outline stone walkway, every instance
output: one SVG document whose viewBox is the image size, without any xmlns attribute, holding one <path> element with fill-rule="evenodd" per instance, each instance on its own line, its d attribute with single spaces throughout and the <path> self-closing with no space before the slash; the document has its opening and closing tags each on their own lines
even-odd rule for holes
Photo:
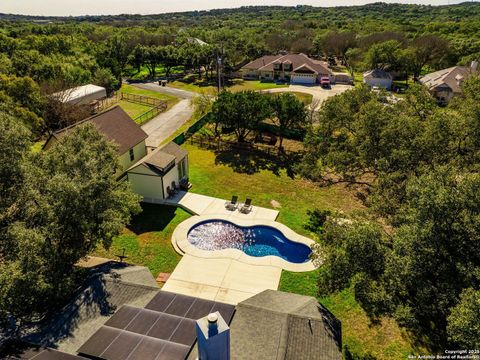
<svg viewBox="0 0 480 360">
<path fill-rule="evenodd" d="M 232 259 L 207 259 L 185 254 L 162 289 L 168 291 L 187 295 L 231 304 L 235 305 L 244 300 L 267 289 L 277 290 L 282 270 L 280 268 L 271 266 L 262 266 L 246 264 Z"/>
<path fill-rule="evenodd" d="M 166 204 L 182 207 L 186 210 L 197 215 L 222 215 L 222 217 L 227 219 L 232 216 L 244 219 L 258 219 L 275 220 L 278 216 L 279 211 L 271 209 L 255 206 L 252 207 L 252 211 L 247 214 L 240 213 L 238 210 L 232 211 L 226 209 L 225 204 L 227 200 L 212 197 L 189 192 L 180 191 L 175 197 L 165 200 Z"/>
</svg>

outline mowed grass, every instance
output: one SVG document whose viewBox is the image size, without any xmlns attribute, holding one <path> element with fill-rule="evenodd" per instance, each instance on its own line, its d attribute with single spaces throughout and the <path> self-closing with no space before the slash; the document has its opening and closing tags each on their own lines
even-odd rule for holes
<svg viewBox="0 0 480 360">
<path fill-rule="evenodd" d="M 120 107 L 133 119 L 152 109 L 152 107 L 145 105 L 124 100 L 120 100 L 119 103 Z"/>
<path fill-rule="evenodd" d="M 278 220 L 300 233 L 309 235 L 304 227 L 307 217 L 307 210 L 315 208 L 327 209 L 348 212 L 362 208 L 361 204 L 356 201 L 355 197 L 341 185 L 321 188 L 300 178 L 292 178 L 288 176 L 286 171 L 278 168 L 278 175 L 274 164 L 269 164 L 263 160 L 245 159 L 242 155 L 231 152 L 224 153 L 217 158 L 216 153 L 188 144 L 182 145 L 189 153 L 189 174 L 190 180 L 193 185 L 193 192 L 225 199 L 230 199 L 232 195 L 238 195 L 240 201 L 244 201 L 246 197 L 252 198 L 254 205 L 272 208 L 271 200 L 275 200 L 281 206 Z M 249 173 L 234 171 L 234 168 L 246 168 Z"/>
<path fill-rule="evenodd" d="M 198 93 L 209 92 L 213 92 L 217 90 L 216 86 L 206 84 L 197 82 L 188 82 L 180 80 L 176 80 L 176 81 L 169 82 L 167 86 L 187 91 Z"/>
<path fill-rule="evenodd" d="M 182 145 L 189 151 L 190 180 L 193 185 L 192 192 L 228 199 L 237 194 L 242 202 L 247 196 L 252 198 L 254 205 L 272 208 L 270 201 L 275 200 L 281 204 L 278 220 L 298 232 L 307 236 L 312 236 L 304 227 L 308 217 L 307 211 L 315 208 L 336 210 L 348 213 L 362 208 L 362 206 L 348 190 L 339 185 L 321 188 L 302 179 L 289 177 L 285 171 L 280 171 L 278 175 L 269 170 L 261 169 L 250 174 L 234 172 L 234 168 L 237 160 L 232 152 L 232 167 L 226 164 L 224 159 L 217 158 L 214 152 L 198 148 L 196 145 Z M 361 356 L 370 354 L 379 359 L 404 359 L 415 350 L 408 335 L 400 329 L 393 319 L 385 318 L 378 324 L 372 324 L 366 314 L 355 300 L 351 290 L 346 290 L 340 293 L 324 297 L 318 297 L 316 281 L 318 277 L 318 271 L 299 273 L 295 273 L 283 271 L 279 290 L 317 297 L 342 323 L 343 344 L 347 346 L 350 352 Z M 252 162 L 252 169 L 258 166 Z"/>
<path fill-rule="evenodd" d="M 181 256 L 176 253 L 171 243 L 171 236 L 177 225 L 191 216 L 191 215 L 182 209 L 169 206 L 160 205 L 142 204 L 143 211 L 132 219 L 131 224 L 125 228 L 122 234 L 114 239 L 111 247 L 107 250 L 100 246 L 92 255 L 119 260 L 117 255 L 121 255 L 124 248 L 127 257 L 126 262 L 137 265 L 147 266 L 155 278 L 161 272 L 171 273 L 179 261 Z"/>
<path fill-rule="evenodd" d="M 257 80 L 252 80 L 234 79 L 229 86 L 226 87 L 226 89 L 232 92 L 237 92 L 249 90 L 264 90 L 278 88 L 285 88 L 289 86 L 285 84 L 278 85 L 274 83 L 268 82 L 261 82 Z M 201 93 L 205 91 L 216 91 L 217 89 L 216 85 L 210 84 L 206 84 L 203 82 L 194 82 L 178 80 L 168 84 L 168 86 L 193 92 Z"/>
<path fill-rule="evenodd" d="M 282 84 L 278 85 L 272 82 L 261 82 L 257 80 L 252 80 L 234 79 L 231 86 L 227 87 L 229 91 L 236 92 L 248 90 L 263 90 L 279 88 L 286 88 L 289 86 L 286 84 Z"/>
<path fill-rule="evenodd" d="M 342 338 L 343 346 L 348 348 L 349 352 L 359 359 L 368 358 L 367 355 L 371 355 L 375 359 L 407 359 L 408 354 L 428 353 L 426 349 L 417 346 L 413 337 L 398 326 L 394 319 L 386 317 L 381 318 L 378 323 L 372 323 L 365 312 L 355 300 L 353 290 L 347 289 L 335 294 L 319 297 L 316 285 L 318 277 L 318 271 L 298 273 L 283 271 L 280 282 L 279 290 L 317 297 L 319 301 L 333 313 L 342 322 Z"/>
<path fill-rule="evenodd" d="M 168 109 L 180 101 L 180 99 L 176 97 L 169 95 L 160 93 L 155 91 L 139 88 L 132 85 L 124 84 L 122 86 L 120 91 L 124 93 L 131 94 L 140 95 L 154 98 L 167 101 L 167 103 Z"/>
</svg>

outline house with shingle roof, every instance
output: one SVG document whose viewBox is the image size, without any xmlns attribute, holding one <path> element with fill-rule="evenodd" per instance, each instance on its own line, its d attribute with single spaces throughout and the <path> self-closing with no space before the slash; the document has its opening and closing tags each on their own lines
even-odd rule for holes
<svg viewBox="0 0 480 360">
<path fill-rule="evenodd" d="M 92 124 L 110 141 L 116 145 L 119 158 L 120 169 L 117 175 L 123 174 L 128 168 L 139 160 L 147 155 L 147 150 L 145 141 L 148 136 L 142 128 L 118 105 L 112 108 L 78 122 L 70 126 L 55 132 L 49 137 L 43 148 L 47 150 L 67 134 L 72 131 L 78 126 L 85 124 Z"/>
<path fill-rule="evenodd" d="M 420 78 L 419 81 L 427 87 L 432 96 L 436 98 L 439 103 L 445 103 L 451 100 L 452 97 L 461 95 L 462 91 L 461 87 L 463 82 L 474 73 L 478 71 L 478 62 L 473 61 L 470 66 L 456 66 L 430 73 Z"/>
<path fill-rule="evenodd" d="M 383 88 L 387 90 L 392 90 L 393 79 L 392 75 L 388 72 L 382 69 L 376 69 L 370 70 L 363 73 L 363 82 L 373 87 L 378 87 Z"/>
<path fill-rule="evenodd" d="M 188 152 L 174 142 L 171 142 L 154 150 L 127 170 L 127 178 L 135 192 L 143 197 L 143 201 L 153 203 L 161 202 L 173 194 L 174 190 L 181 186 L 188 187 Z"/>
<path fill-rule="evenodd" d="M 231 346 L 232 358 L 246 360 L 256 358 L 266 360 L 291 359 L 306 360 L 310 359 L 341 360 L 342 354 L 341 323 L 323 306 L 313 297 L 272 290 L 266 290 L 238 304 L 231 325 Z"/>
<path fill-rule="evenodd" d="M 22 349 L 19 345 L 0 355 L 12 360 L 51 359 L 156 360 L 160 359 L 183 360 L 196 360 L 205 348 L 205 341 L 199 341 L 196 325 L 209 314 L 216 313 L 221 319 L 222 327 L 228 329 L 228 336 L 218 336 L 210 325 L 208 335 L 216 349 L 228 349 L 228 354 L 221 359 L 249 360 L 253 359 L 272 360 L 342 360 L 342 346 L 341 323 L 313 297 L 271 290 L 266 290 L 235 305 L 160 290 L 155 284 L 124 281 L 124 272 L 132 271 L 126 268 L 116 282 L 105 277 L 95 278 L 64 311 L 45 325 L 50 331 L 43 336 L 50 341 L 45 342 L 42 336 L 26 338 L 29 343 L 53 347 L 58 350 L 32 346 Z M 66 319 L 67 326 L 57 328 L 56 323 L 62 323 L 62 319 Z M 219 330 L 216 319 L 213 327 Z M 109 310 L 102 312 L 103 307 Z"/>
<path fill-rule="evenodd" d="M 292 84 L 316 84 L 320 83 L 320 79 L 327 77 L 333 81 L 333 74 L 326 62 L 313 59 L 304 54 L 289 54 L 285 55 L 268 55 L 257 59 L 249 63 L 242 67 L 241 71 L 244 79 L 267 81 L 281 81 L 288 82 Z"/>
<path fill-rule="evenodd" d="M 52 134 L 42 149 L 47 150 L 51 148 L 67 134 L 82 124 L 92 124 L 109 140 L 117 146 L 120 165 L 120 169 L 116 175 L 123 180 L 128 180 L 131 184 L 133 191 L 142 196 L 144 202 L 151 202 L 156 203 L 161 202 L 174 194 L 177 189 L 181 187 L 187 190 L 190 185 L 188 181 L 188 152 L 172 141 L 158 148 L 147 148 L 145 140 L 148 136 L 139 124 L 135 123 L 119 105 L 110 109 L 86 119 Z"/>
</svg>

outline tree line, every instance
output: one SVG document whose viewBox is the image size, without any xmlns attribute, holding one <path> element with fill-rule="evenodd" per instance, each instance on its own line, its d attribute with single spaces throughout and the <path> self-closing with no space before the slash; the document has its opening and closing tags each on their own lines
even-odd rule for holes
<svg viewBox="0 0 480 360">
<path fill-rule="evenodd" d="M 327 100 L 319 112 L 319 125 L 310 129 L 305 140 L 306 155 L 297 169 L 302 175 L 319 183 L 343 182 L 362 191 L 369 212 L 352 216 L 316 211 L 311 212 L 310 228 L 318 234 L 319 244 L 315 250 L 316 260 L 322 263 L 318 283 L 320 294 L 333 292 L 352 287 L 356 299 L 374 321 L 384 315 L 393 316 L 399 324 L 414 332 L 420 338 L 428 339 L 427 344 L 436 350 L 452 347 L 475 349 L 479 347 L 480 276 L 480 253 L 478 247 L 480 231 L 480 177 L 478 173 L 480 150 L 480 79 L 473 77 L 463 84 L 464 97 L 455 99 L 445 108 L 439 108 L 424 87 L 414 86 L 403 101 L 391 104 L 387 98 L 361 86 Z"/>
<path fill-rule="evenodd" d="M 360 71 L 376 67 L 394 71 L 398 76 L 418 78 L 423 72 L 458 64 L 466 64 L 480 57 L 480 7 L 477 3 L 438 7 L 379 3 L 357 7 L 317 8 L 305 6 L 297 7 L 246 7 L 237 9 L 142 16 L 51 18 L 51 22 L 35 23 L 22 16 L 0 16 L 0 93 L 4 110 L 20 118 L 37 135 L 50 132 L 65 124 L 58 119 L 49 119 L 48 94 L 78 85 L 93 83 L 105 87 L 109 94 L 120 87 L 122 79 L 146 73 L 149 78 L 168 77 L 174 72 L 182 74 L 197 74 L 195 79 L 211 80 L 216 70 L 218 58 L 222 59 L 222 70 L 227 76 L 232 75 L 246 63 L 261 56 L 281 51 L 302 52 L 312 56 L 339 60 L 351 70 Z M 13 81 L 17 86 L 7 85 Z M 78 120 L 73 118 L 66 123 Z"/>
</svg>

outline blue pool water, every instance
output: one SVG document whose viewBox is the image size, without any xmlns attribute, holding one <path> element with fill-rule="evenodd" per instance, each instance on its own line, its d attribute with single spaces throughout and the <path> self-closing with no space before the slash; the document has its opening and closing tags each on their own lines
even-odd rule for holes
<svg viewBox="0 0 480 360">
<path fill-rule="evenodd" d="M 271 255 L 277 256 L 293 263 L 303 263 L 308 261 L 311 250 L 308 246 L 300 243 L 294 242 L 285 237 L 279 230 L 268 226 L 258 225 L 250 227 L 242 227 L 227 221 L 219 220 L 209 220 L 198 224 L 191 228 L 188 234 L 188 241 L 195 246 L 203 250 L 218 250 L 230 248 L 240 249 L 250 256 L 261 257 Z"/>
</svg>

